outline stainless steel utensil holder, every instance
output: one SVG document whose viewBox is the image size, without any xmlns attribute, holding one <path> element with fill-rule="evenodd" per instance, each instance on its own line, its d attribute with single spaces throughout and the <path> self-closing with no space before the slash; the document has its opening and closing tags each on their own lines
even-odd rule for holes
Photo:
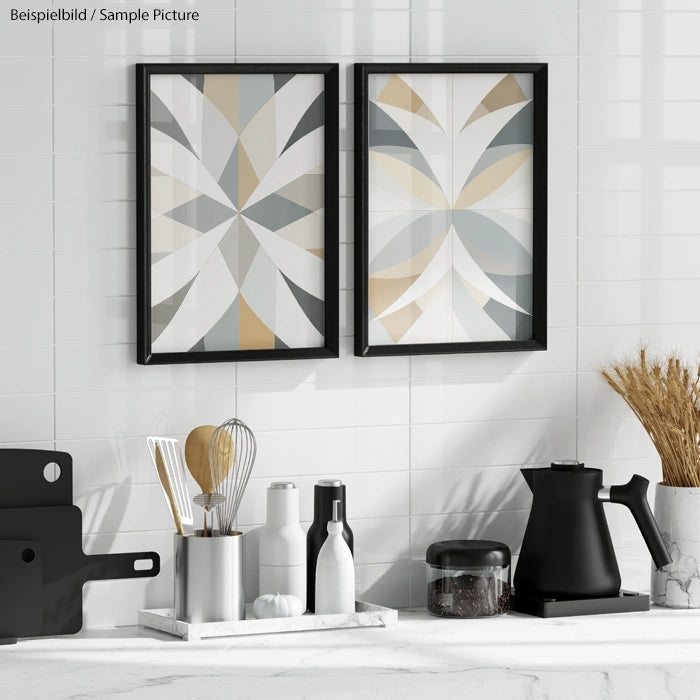
<svg viewBox="0 0 700 700">
<path fill-rule="evenodd" d="M 174 535 L 175 572 L 174 580 L 175 618 L 190 623 L 233 621 L 245 619 L 244 561 L 245 543 L 243 532 L 227 536 L 207 537 Z"/>
</svg>

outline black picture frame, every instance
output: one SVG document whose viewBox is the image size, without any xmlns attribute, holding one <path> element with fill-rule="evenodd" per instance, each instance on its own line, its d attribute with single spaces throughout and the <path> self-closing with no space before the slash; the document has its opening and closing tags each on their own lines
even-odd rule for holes
<svg viewBox="0 0 700 700">
<path fill-rule="evenodd" d="M 137 197 L 137 363 L 142 364 L 161 364 L 266 360 L 280 360 L 337 357 L 339 350 L 339 271 L 338 267 L 339 245 L 338 223 L 339 105 L 339 68 L 337 63 L 143 63 L 135 65 L 136 91 L 137 155 L 136 159 Z M 193 350 L 178 352 L 154 352 L 152 347 L 151 322 L 151 121 L 150 92 L 152 75 L 164 75 L 250 74 L 273 74 L 277 75 L 318 74 L 323 76 L 324 141 L 323 148 L 323 215 L 324 237 L 323 264 L 323 345 L 311 347 L 280 347 L 259 349 Z"/>
<path fill-rule="evenodd" d="M 547 116 L 548 64 L 541 63 L 356 63 L 354 67 L 355 203 L 355 249 L 354 253 L 355 275 L 354 314 L 355 356 L 422 355 L 429 354 L 545 350 L 547 346 Z M 518 340 L 483 340 L 471 342 L 448 342 L 371 345 L 369 341 L 369 221 L 369 79 L 372 74 L 398 74 L 404 73 L 474 73 L 525 73 L 533 75 L 533 183 L 532 318 L 532 337 Z"/>
</svg>

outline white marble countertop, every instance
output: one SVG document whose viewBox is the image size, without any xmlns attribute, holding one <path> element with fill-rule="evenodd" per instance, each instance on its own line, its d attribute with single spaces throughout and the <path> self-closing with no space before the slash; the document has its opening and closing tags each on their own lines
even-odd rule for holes
<svg viewBox="0 0 700 700">
<path fill-rule="evenodd" d="M 187 642 L 145 628 L 131 627 L 91 630 L 69 637 L 23 640 L 14 646 L 0 647 L 0 687 L 3 698 L 72 699 L 161 698 L 171 700 L 195 698 L 302 698 L 311 699 L 486 698 L 490 700 L 543 699 L 587 700 L 625 698 L 637 700 L 700 699 L 700 611 L 653 609 L 649 612 L 542 620 L 517 614 L 480 620 L 437 619 L 420 610 L 399 611 L 399 624 L 389 628 L 364 628 L 265 635 Z"/>
</svg>

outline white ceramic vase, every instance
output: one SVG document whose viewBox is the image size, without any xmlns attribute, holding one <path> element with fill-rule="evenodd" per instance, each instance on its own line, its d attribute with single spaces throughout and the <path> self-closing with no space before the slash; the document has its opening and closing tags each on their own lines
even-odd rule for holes
<svg viewBox="0 0 700 700">
<path fill-rule="evenodd" d="M 665 542 L 673 558 L 672 563 L 658 571 L 652 565 L 651 588 L 652 602 L 658 605 L 671 608 L 700 608 L 700 575 L 699 571 L 700 559 L 700 488 L 686 487 L 674 487 L 657 484 L 656 489 L 654 514 Z"/>
</svg>

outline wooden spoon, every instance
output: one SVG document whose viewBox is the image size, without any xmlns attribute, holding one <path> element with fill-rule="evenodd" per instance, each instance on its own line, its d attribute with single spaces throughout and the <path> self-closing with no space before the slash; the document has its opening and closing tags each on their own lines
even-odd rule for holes
<svg viewBox="0 0 700 700">
<path fill-rule="evenodd" d="M 186 438 L 185 447 L 185 458 L 188 469 L 204 494 L 213 494 L 220 483 L 213 484 L 209 455 L 209 445 L 212 435 L 218 426 L 207 425 L 194 428 Z M 222 471 L 222 481 L 228 472 L 233 461 L 233 444 L 227 433 L 224 439 L 220 440 L 221 444 L 219 448 L 222 454 L 226 452 L 229 457 L 228 468 Z M 208 536 L 206 524 L 206 510 L 205 508 L 204 521 L 204 529 L 203 536 Z"/>
</svg>

